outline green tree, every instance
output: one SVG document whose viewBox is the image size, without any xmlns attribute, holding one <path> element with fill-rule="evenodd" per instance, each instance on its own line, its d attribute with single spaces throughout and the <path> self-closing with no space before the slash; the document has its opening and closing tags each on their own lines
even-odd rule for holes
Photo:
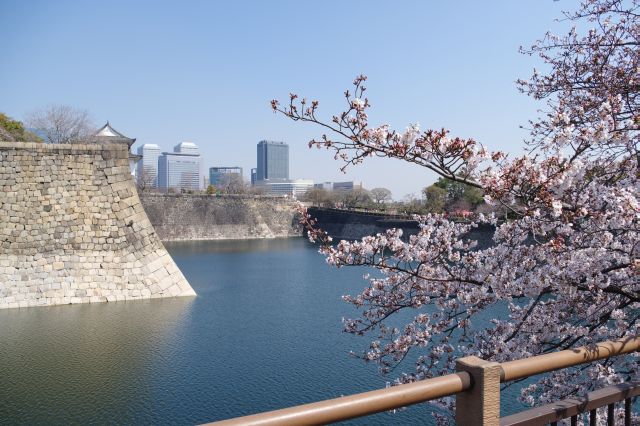
<svg viewBox="0 0 640 426">
<path fill-rule="evenodd" d="M 440 203 L 439 197 L 444 196 L 444 204 L 439 211 L 451 209 L 455 205 L 461 206 L 462 205 L 474 208 L 483 203 L 483 193 L 481 189 L 471 186 L 461 182 L 454 181 L 450 179 L 441 177 L 431 186 L 422 190 L 428 201 L 435 200 Z M 428 188 L 437 188 L 439 191 Z"/>
<path fill-rule="evenodd" d="M 447 198 L 447 191 L 444 189 L 435 185 L 432 185 L 423 189 L 423 193 L 425 200 L 426 208 L 428 212 L 433 213 L 439 213 L 443 212 L 446 204 Z"/>
<path fill-rule="evenodd" d="M 22 122 L 14 120 L 3 113 L 0 113 L 0 141 L 19 142 L 42 142 L 42 140 L 35 134 L 25 129 Z"/>
<path fill-rule="evenodd" d="M 478 188 L 469 186 L 467 185 L 464 193 L 463 198 L 473 206 L 475 207 L 483 203 L 484 203 L 484 194 L 482 190 Z"/>
</svg>

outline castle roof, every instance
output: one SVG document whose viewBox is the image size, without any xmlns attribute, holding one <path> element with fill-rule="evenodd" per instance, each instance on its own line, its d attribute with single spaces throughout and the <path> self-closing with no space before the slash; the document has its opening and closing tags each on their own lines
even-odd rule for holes
<svg viewBox="0 0 640 426">
<path fill-rule="evenodd" d="M 103 143 L 126 143 L 130 147 L 135 142 L 136 138 L 129 138 L 113 128 L 107 120 L 107 123 L 102 127 L 95 133 L 94 138 L 96 142 Z"/>
</svg>

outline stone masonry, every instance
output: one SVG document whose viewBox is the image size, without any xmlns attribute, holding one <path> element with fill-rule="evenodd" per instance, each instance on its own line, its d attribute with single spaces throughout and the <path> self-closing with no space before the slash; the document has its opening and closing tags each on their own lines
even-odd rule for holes
<svg viewBox="0 0 640 426">
<path fill-rule="evenodd" d="M 129 169 L 127 145 L 105 145 L 97 144 L 58 145 L 16 142 L 0 142 L 0 309 L 5 308 L 112 301 L 196 295 L 164 247 L 147 217 L 138 197 Z"/>
<path fill-rule="evenodd" d="M 301 232 L 295 204 L 292 200 L 278 197 L 239 195 L 231 195 L 219 197 L 210 195 L 144 193 L 140 195 L 145 211 L 162 241 L 237 239 L 278 238 L 300 236 Z"/>
</svg>

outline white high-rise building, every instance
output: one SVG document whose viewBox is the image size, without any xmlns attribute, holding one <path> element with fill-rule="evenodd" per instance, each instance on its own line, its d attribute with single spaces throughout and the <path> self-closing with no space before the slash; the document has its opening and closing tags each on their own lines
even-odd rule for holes
<svg viewBox="0 0 640 426">
<path fill-rule="evenodd" d="M 158 184 L 159 188 L 166 190 L 173 188 L 177 190 L 200 190 L 202 187 L 202 182 L 200 170 L 201 158 L 197 145 L 190 142 L 182 142 L 174 147 L 174 152 L 163 152 L 159 158 L 158 167 Z"/>
<path fill-rule="evenodd" d="M 159 145 L 153 144 L 145 144 L 137 148 L 137 153 L 143 157 L 137 164 L 137 179 L 145 181 L 145 184 L 152 188 L 158 188 L 158 161 L 161 153 Z"/>
<path fill-rule="evenodd" d="M 174 152 L 176 153 L 191 154 L 195 154 L 199 155 L 199 149 L 197 145 L 191 142 L 181 142 L 181 143 L 175 146 L 174 148 Z"/>
</svg>

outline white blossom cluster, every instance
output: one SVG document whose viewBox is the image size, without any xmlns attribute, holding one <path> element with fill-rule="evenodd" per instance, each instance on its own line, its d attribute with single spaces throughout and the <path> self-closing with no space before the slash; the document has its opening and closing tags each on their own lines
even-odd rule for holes
<svg viewBox="0 0 640 426">
<path fill-rule="evenodd" d="M 317 102 L 301 114 L 293 102 L 283 110 L 275 100 L 272 106 L 292 119 L 319 123 L 343 138 L 336 142 L 326 136 L 309 144 L 334 150 L 346 168 L 372 155 L 399 158 L 435 171 L 442 176 L 482 188 L 486 201 L 507 210 L 507 220 L 478 215 L 468 223 L 455 223 L 440 215 L 419 216 L 420 232 L 405 240 L 397 229 L 353 242 L 330 244 L 325 233 L 313 228 L 312 219 L 305 216 L 311 239 L 325 242 L 321 249 L 331 266 L 368 266 L 378 269 L 362 293 L 343 297 L 361 310 L 360 317 L 343 320 L 346 332 L 372 335 L 374 340 L 361 357 L 379 363 L 383 372 L 389 372 L 415 351 L 415 368 L 400 375 L 398 382 L 414 381 L 453 370 L 455 359 L 466 354 L 501 362 L 604 341 L 640 336 L 640 53 L 640 3 L 636 0 L 586 0 L 576 13 L 567 13 L 567 19 L 594 24 L 583 37 L 575 29 L 563 37 L 548 34 L 525 53 L 538 54 L 550 67 L 549 74 L 534 73 L 530 80 L 519 82 L 521 90 L 538 99 L 547 99 L 548 113 L 532 123 L 527 155 L 512 159 L 502 152 L 491 153 L 472 139 L 452 138 L 445 129 L 420 131 L 417 124 L 395 133 L 386 125 L 369 128 L 366 112 L 370 102 L 363 97 L 365 76 L 357 77 L 353 96 L 347 90 L 348 109 L 325 124 L 316 118 Z M 522 390 L 522 399 L 528 403 L 552 401 L 623 381 L 640 379 L 637 353 L 551 373 Z M 494 225 L 493 246 L 480 249 L 467 236 L 472 227 Z M 400 328 L 391 320 L 401 311 L 410 311 L 412 319 Z M 505 312 L 492 318 L 487 326 L 482 319 L 494 312 Z"/>
</svg>

